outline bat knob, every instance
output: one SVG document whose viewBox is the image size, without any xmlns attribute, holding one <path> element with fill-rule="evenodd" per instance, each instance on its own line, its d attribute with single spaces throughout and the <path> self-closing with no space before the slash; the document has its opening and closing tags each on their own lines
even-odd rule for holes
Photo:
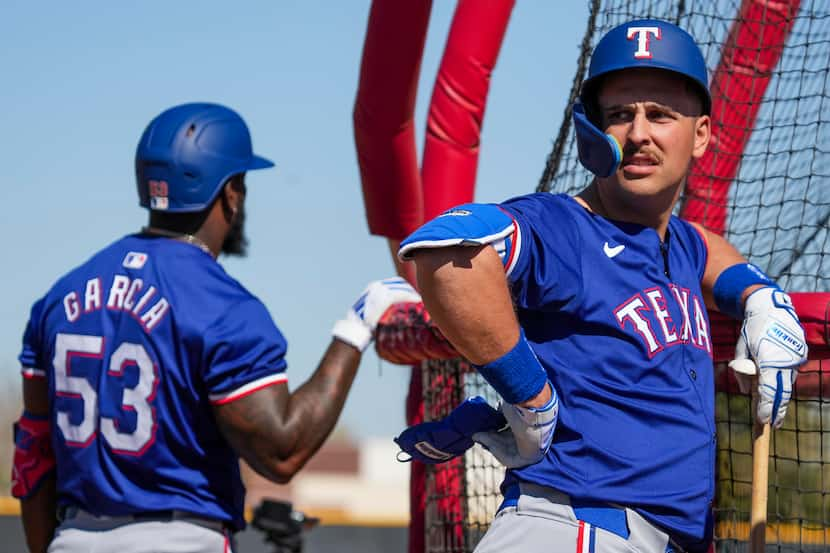
<svg viewBox="0 0 830 553">
<path fill-rule="evenodd" d="M 757 374 L 757 368 L 755 364 L 752 360 L 748 359 L 736 359 L 729 362 L 729 367 L 737 373 L 747 375 L 753 376 Z"/>
</svg>

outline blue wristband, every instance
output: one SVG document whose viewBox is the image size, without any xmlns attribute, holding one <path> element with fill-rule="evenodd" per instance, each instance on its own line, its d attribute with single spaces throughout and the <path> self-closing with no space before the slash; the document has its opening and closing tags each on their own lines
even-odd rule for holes
<svg viewBox="0 0 830 553">
<path fill-rule="evenodd" d="M 743 263 L 730 266 L 720 273 L 713 287 L 714 299 L 719 311 L 736 319 L 742 319 L 744 315 L 744 309 L 741 297 L 745 289 L 752 285 L 759 284 L 767 286 L 777 286 L 761 269 L 751 263 Z"/>
<path fill-rule="evenodd" d="M 546 372 L 539 362 L 526 339 L 522 329 L 516 345 L 502 357 L 484 365 L 474 365 L 483 377 L 499 394 L 505 401 L 511 404 L 518 404 L 528 400 L 539 394 L 547 383 L 548 377 Z"/>
</svg>

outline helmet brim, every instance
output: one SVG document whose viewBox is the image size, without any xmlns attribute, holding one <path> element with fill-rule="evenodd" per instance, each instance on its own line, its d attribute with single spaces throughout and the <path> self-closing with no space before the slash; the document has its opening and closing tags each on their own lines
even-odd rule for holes
<svg viewBox="0 0 830 553">
<path fill-rule="evenodd" d="M 275 166 L 274 162 L 263 157 L 255 155 L 253 155 L 247 167 L 247 170 L 254 170 L 270 168 Z"/>
</svg>

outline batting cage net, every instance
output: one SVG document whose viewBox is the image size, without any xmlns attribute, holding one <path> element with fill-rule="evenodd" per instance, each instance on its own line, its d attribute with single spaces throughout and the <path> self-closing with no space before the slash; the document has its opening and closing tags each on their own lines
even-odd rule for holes
<svg viewBox="0 0 830 553">
<path fill-rule="evenodd" d="M 701 46 L 709 69 L 712 97 L 713 138 L 706 155 L 693 166 L 678 214 L 727 237 L 740 251 L 790 291 L 807 333 L 811 357 L 798 378 L 795 397 L 783 427 L 771 433 L 767 551 L 830 551 L 830 331 L 830 248 L 827 243 L 830 214 L 830 104 L 827 91 L 830 68 L 830 4 L 826 0 L 761 2 L 757 1 L 598 0 L 593 2 L 565 115 L 537 189 L 555 193 L 576 193 L 589 183 L 591 176 L 579 165 L 569 111 L 586 73 L 589 55 L 603 33 L 626 20 L 648 17 L 673 21 L 690 32 Z M 711 316 L 718 393 L 716 402 L 718 439 L 715 545 L 718 552 L 745 551 L 748 538 L 752 463 L 750 396 L 741 394 L 725 364 L 732 356 L 739 326 L 714 312 Z M 426 516 L 426 550 L 430 552 L 472 552 L 500 504 L 499 486 L 505 469 L 477 445 L 462 458 L 428 468 Z M 378 345 L 397 362 L 423 361 L 425 420 L 443 417 L 467 395 L 483 395 L 496 404 L 496 394 L 455 354 L 422 311 L 413 319 L 410 305 L 383 322 Z"/>
</svg>

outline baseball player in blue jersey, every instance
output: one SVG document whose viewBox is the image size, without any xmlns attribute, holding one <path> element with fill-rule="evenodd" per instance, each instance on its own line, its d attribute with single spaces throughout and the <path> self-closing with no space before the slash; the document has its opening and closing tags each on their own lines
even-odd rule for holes
<svg viewBox="0 0 830 553">
<path fill-rule="evenodd" d="M 231 533 L 243 527 L 244 490 L 238 466 L 240 456 L 262 475 L 276 482 L 287 482 L 317 450 L 334 427 L 377 320 L 390 303 L 420 299 L 411 287 L 398 278 L 372 282 L 333 330 L 334 337 L 314 374 L 292 393 L 287 386 L 286 342 L 262 302 L 226 273 L 216 259 L 220 253 L 244 254 L 245 172 L 274 165 L 253 153 L 247 125 L 234 111 L 216 104 L 187 104 L 168 109 L 151 122 L 141 138 L 135 159 L 140 205 L 150 210 L 149 225 L 137 233 L 117 240 L 62 277 L 32 308 L 21 353 L 25 410 L 17 425 L 12 493 L 21 499 L 23 521 L 30 549 L 37 552 L 231 552 Z"/>
<path fill-rule="evenodd" d="M 710 100 L 704 58 L 691 37 L 677 26 L 658 20 L 636 20 L 610 30 L 596 46 L 574 115 L 580 160 L 596 177 L 578 196 L 531 194 L 496 205 L 469 204 L 450 209 L 403 241 L 399 256 L 414 260 L 425 305 L 445 335 L 503 398 L 498 411 L 471 398 L 443 420 L 409 427 L 396 440 L 405 452 L 424 462 L 439 462 L 460 454 L 478 440 L 508 467 L 502 487 L 505 501 L 477 549 L 480 553 L 546 550 L 577 553 L 706 551 L 711 540 L 715 460 L 714 383 L 708 307 L 744 320 L 735 359 L 758 368 L 758 419 L 778 427 L 785 414 L 799 366 L 807 359 L 804 334 L 788 296 L 722 238 L 672 215 L 692 160 L 703 155 L 710 138 Z"/>
</svg>

